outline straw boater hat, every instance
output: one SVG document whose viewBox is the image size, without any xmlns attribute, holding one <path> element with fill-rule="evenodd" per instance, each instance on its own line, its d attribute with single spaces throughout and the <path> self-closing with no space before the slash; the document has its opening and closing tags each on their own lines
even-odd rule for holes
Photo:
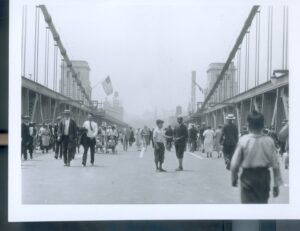
<svg viewBox="0 0 300 231">
<path fill-rule="evenodd" d="M 70 110 L 64 110 L 63 114 L 70 114 L 71 113 Z"/>
<path fill-rule="evenodd" d="M 228 114 L 226 117 L 227 120 L 232 120 L 236 119 L 234 115 L 232 114 Z"/>
</svg>

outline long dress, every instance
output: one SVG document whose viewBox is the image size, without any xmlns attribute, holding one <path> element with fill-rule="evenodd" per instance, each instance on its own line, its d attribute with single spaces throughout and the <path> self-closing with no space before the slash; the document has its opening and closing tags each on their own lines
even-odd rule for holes
<svg viewBox="0 0 300 231">
<path fill-rule="evenodd" d="M 214 134 L 213 130 L 209 129 L 208 129 L 203 133 L 204 139 L 204 148 L 206 153 L 211 152 L 209 153 L 213 152 L 214 138 Z"/>
<path fill-rule="evenodd" d="M 48 150 L 50 143 L 50 132 L 49 128 L 45 128 L 41 130 L 41 131 L 42 147 L 47 149 Z"/>
<path fill-rule="evenodd" d="M 141 151 L 142 142 L 142 138 L 141 131 L 137 131 L 136 134 L 136 140 L 137 150 L 140 151 Z"/>
<path fill-rule="evenodd" d="M 214 135 L 215 141 L 215 151 L 219 152 L 218 153 L 222 150 L 222 146 L 220 142 L 221 134 L 222 133 L 221 129 L 217 129 Z"/>
</svg>

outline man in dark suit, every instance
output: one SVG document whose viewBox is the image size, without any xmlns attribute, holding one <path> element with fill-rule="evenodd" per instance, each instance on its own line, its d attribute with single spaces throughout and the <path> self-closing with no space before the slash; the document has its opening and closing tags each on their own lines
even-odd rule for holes
<svg viewBox="0 0 300 231">
<path fill-rule="evenodd" d="M 176 155 L 177 156 L 179 163 L 179 167 L 175 170 L 178 171 L 183 171 L 183 160 L 184 152 L 186 148 L 186 144 L 188 139 L 188 131 L 187 127 L 183 124 L 183 119 L 181 116 L 177 116 L 177 121 L 179 125 L 175 128 L 174 132 L 174 136 Z"/>
<path fill-rule="evenodd" d="M 29 143 L 30 134 L 29 131 L 29 127 L 28 123 L 30 118 L 28 115 L 24 115 L 26 116 L 22 116 L 21 133 L 21 153 L 23 156 L 25 161 L 26 159 L 27 161 L 27 151 Z"/>
<path fill-rule="evenodd" d="M 226 117 L 227 123 L 223 128 L 220 140 L 220 142 L 223 146 L 223 152 L 225 161 L 226 169 L 229 170 L 230 168 L 230 163 L 236 147 L 238 140 L 238 130 L 237 126 L 233 123 L 233 120 L 235 120 L 235 116 L 232 114 L 228 114 Z"/>
<path fill-rule="evenodd" d="M 65 110 L 64 113 L 64 119 L 61 120 L 59 127 L 59 141 L 61 141 L 62 145 L 63 153 L 63 157 L 65 166 L 70 166 L 70 163 L 73 158 L 74 151 L 76 147 L 76 146 L 77 126 L 75 121 L 74 120 L 70 118 L 70 110 Z"/>
</svg>

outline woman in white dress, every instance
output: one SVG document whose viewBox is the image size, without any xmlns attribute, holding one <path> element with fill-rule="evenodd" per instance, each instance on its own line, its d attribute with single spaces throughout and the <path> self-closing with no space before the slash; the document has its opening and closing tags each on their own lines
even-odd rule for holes
<svg viewBox="0 0 300 231">
<path fill-rule="evenodd" d="M 212 158 L 212 155 L 214 143 L 214 132 L 211 128 L 211 126 L 208 126 L 206 130 L 205 130 L 203 134 L 204 138 L 204 149 L 207 155 L 207 158 Z"/>
</svg>

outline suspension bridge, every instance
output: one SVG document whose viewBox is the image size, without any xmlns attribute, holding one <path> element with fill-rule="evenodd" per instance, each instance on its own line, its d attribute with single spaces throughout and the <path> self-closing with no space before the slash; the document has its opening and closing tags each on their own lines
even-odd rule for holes
<svg viewBox="0 0 300 231">
<path fill-rule="evenodd" d="M 266 6 L 253 6 L 225 63 L 221 63 L 211 64 L 215 67 L 207 72 L 211 72 L 209 86 L 205 94 L 205 98 L 203 102 L 198 102 L 198 107 L 196 112 L 190 116 L 189 120 L 198 123 L 205 122 L 213 127 L 217 126 L 225 123 L 225 115 L 229 113 L 235 114 L 239 131 L 246 123 L 246 118 L 248 113 L 253 109 L 260 111 L 265 115 L 265 122 L 267 126 L 273 126 L 276 130 L 280 129 L 282 121 L 288 119 L 289 72 L 288 63 L 288 8 L 285 6 L 280 7 Z"/>
<path fill-rule="evenodd" d="M 45 5 L 39 5 L 35 7 L 33 47 L 29 47 L 31 41 L 28 42 L 28 27 L 30 26 L 28 22 L 28 12 L 32 13 L 27 5 L 23 5 L 23 12 L 21 66 L 22 88 L 22 113 L 30 116 L 32 121 L 38 123 L 53 123 L 56 119 L 65 109 L 69 109 L 78 124 L 82 124 L 90 111 L 94 114 L 98 123 L 106 122 L 108 124 L 115 124 L 119 127 L 128 126 L 125 122 L 118 118 L 110 115 L 103 107 L 103 103 L 96 100 L 91 100 L 91 87 L 88 78 L 89 67 L 86 61 L 71 60 L 51 17 Z M 44 36 L 41 35 L 44 29 Z"/>
</svg>

